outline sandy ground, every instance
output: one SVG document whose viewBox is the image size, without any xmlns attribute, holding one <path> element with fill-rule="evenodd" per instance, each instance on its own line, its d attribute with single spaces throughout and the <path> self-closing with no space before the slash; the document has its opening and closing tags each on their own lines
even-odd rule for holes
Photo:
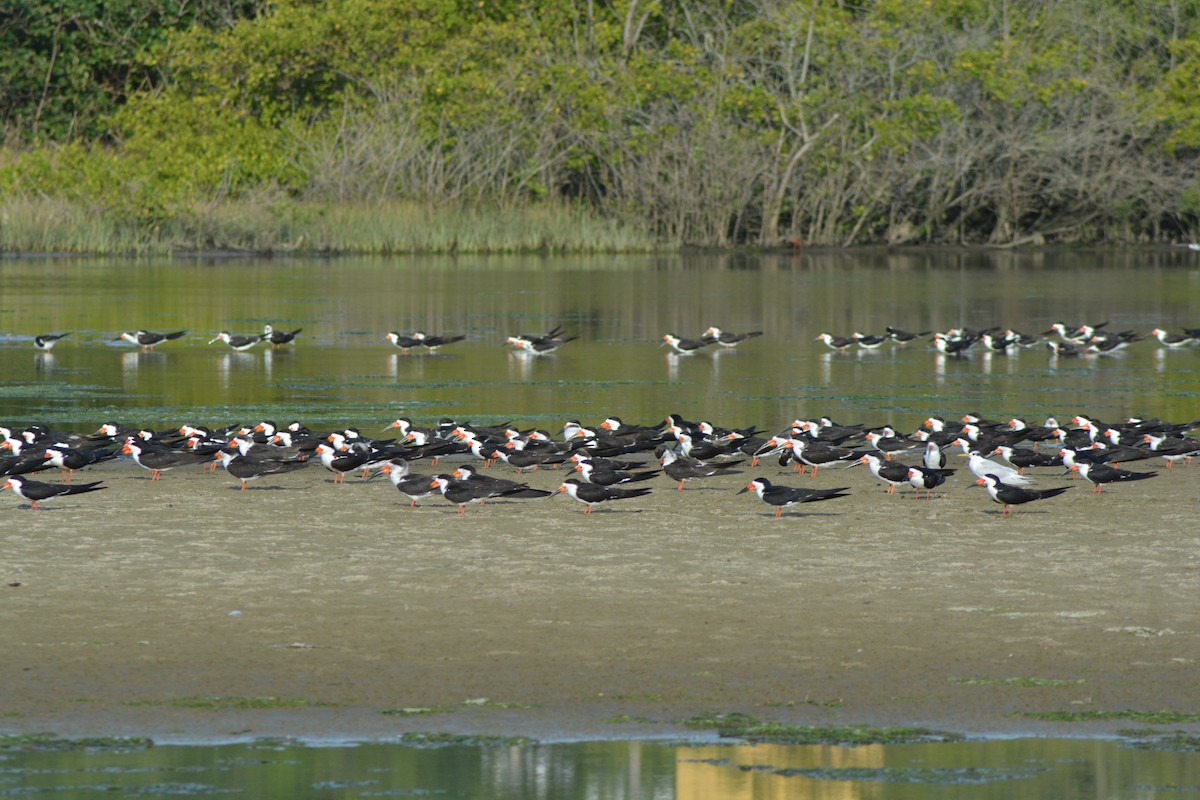
<svg viewBox="0 0 1200 800">
<path fill-rule="evenodd" d="M 1197 508 L 1200 467 L 1163 470 L 1159 477 L 1092 495 L 1081 481 L 1063 497 L 1023 506 L 1011 520 L 960 472 L 932 502 L 884 494 L 864 467 L 800 478 L 773 465 L 678 490 L 660 475 L 651 496 L 587 516 L 566 496 L 471 507 L 463 518 L 438 497 L 412 512 L 386 479 L 335 486 L 321 466 L 255 484 L 243 494 L 227 475 L 176 469 L 157 482 L 124 460 L 76 478 L 105 481 L 109 490 L 62 500 L 35 513 L 10 492 L 1 493 L 0 630 L 0 731 L 149 736 L 161 741 L 290 736 L 312 739 L 384 739 L 409 730 L 532 736 L 541 740 L 661 736 L 681 732 L 675 721 L 696 713 L 737 711 L 798 724 L 917 724 L 973 734 L 1098 735 L 1138 723 L 1049 724 L 1018 716 L 1022 711 L 1200 710 L 1200 537 Z M 752 494 L 734 494 L 753 474 L 808 487 L 850 486 L 852 497 L 793 509 L 778 521 Z M 185 708 L 190 699 L 269 697 L 307 703 L 298 708 Z M 562 475 L 543 471 L 527 476 L 533 485 L 553 489 Z M 1061 686 L 1004 685 L 1013 679 L 1058 679 Z M 401 716 L 382 711 L 441 706 L 436 714 Z M 1039 474 L 1042 487 L 1066 483 L 1059 469 Z"/>
</svg>

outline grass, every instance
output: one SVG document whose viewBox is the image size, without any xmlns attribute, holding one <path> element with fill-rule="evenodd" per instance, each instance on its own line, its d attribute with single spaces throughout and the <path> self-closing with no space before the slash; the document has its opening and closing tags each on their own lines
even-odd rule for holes
<svg viewBox="0 0 1200 800">
<path fill-rule="evenodd" d="M 742 713 L 710 713 L 680 720 L 678 724 L 693 730 L 714 729 L 722 738 L 735 738 L 757 743 L 796 744 L 829 744 L 852 745 L 958 741 L 963 737 L 958 734 L 917 727 L 827 726 L 796 726 L 768 720 L 764 721 Z"/>
<path fill-rule="evenodd" d="M 440 746 L 504 747 L 536 745 L 537 741 L 526 737 L 488 736 L 479 736 L 444 733 L 422 732 L 404 733 L 400 738 L 404 744 L 429 747 Z"/>
<path fill-rule="evenodd" d="M 250 710 L 317 707 L 331 704 L 314 702 L 301 698 L 284 698 L 272 696 L 240 697 L 238 696 L 190 697 L 176 698 L 165 701 L 150 700 L 134 701 L 128 704 L 135 706 L 151 706 L 166 705 L 176 708 L 215 710 Z"/>
<path fill-rule="evenodd" d="M 385 715 L 402 717 L 411 716 L 419 716 L 454 712 L 463 708 L 525 709 L 533 708 L 529 705 L 492 700 L 487 698 L 476 698 L 463 701 L 457 705 L 438 705 L 423 707 L 405 707 L 384 709 L 380 713 Z"/>
<path fill-rule="evenodd" d="M 1118 721 L 1130 721 L 1146 724 L 1160 725 L 1196 723 L 1200 721 L 1200 713 L 1189 713 L 1160 710 L 1153 711 L 1135 710 L 1105 711 L 1097 710 L 1089 711 L 1067 711 L 1019 712 L 1019 716 L 1038 721 L 1076 723 L 1081 722 Z"/>
<path fill-rule="evenodd" d="M 1009 686 L 1032 687 L 1060 687 L 1080 685 L 1087 682 L 1083 679 L 1057 679 L 1030 677 L 1015 677 L 994 679 L 970 677 L 956 677 L 950 679 L 952 683 L 968 686 Z"/>
<path fill-rule="evenodd" d="M 299 201 L 277 195 L 253 196 L 231 201 L 198 201 L 172 208 L 161 220 L 138 221 L 90 203 L 49 197 L 16 195 L 0 200 L 0 252 L 112 255 L 165 255 L 178 252 L 329 253 L 385 254 L 622 253 L 655 251 L 659 245 L 647 234 L 626 224 L 589 213 L 578 206 L 550 202 L 509 207 L 476 205 L 465 207 L 407 202 L 337 204 Z"/>
<path fill-rule="evenodd" d="M 9 751 L 40 751 L 115 750 L 133 750 L 146 749 L 154 745 L 151 739 L 139 737 L 91 737 L 74 739 L 64 738 L 51 733 L 23 734 L 0 735 L 0 752 Z"/>
</svg>

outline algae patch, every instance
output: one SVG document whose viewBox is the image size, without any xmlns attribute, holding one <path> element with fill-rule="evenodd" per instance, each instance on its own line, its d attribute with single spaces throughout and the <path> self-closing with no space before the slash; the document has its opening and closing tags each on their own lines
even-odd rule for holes
<svg viewBox="0 0 1200 800">
<path fill-rule="evenodd" d="M 677 721 L 684 727 L 695 730 L 715 730 L 722 738 L 736 738 L 752 742 L 786 744 L 824 744 L 855 745 L 961 741 L 963 737 L 959 734 L 918 727 L 833 726 L 796 726 L 769 720 L 759 720 L 751 716 L 739 713 L 714 713 L 687 718 Z"/>
</svg>

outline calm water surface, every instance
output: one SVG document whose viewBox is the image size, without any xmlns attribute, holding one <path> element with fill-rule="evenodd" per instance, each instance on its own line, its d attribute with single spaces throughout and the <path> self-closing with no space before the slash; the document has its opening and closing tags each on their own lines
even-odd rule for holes
<svg viewBox="0 0 1200 800">
<path fill-rule="evenodd" d="M 1153 251 L 1014 253 L 841 253 L 796 255 L 546 258 L 247 259 L 152 261 L 7 260 L 0 263 L 0 419 L 90 430 L 107 420 L 154 425 L 300 419 L 310 424 L 380 426 L 403 414 L 427 422 L 445 415 L 479 421 L 513 419 L 554 426 L 571 417 L 594 421 L 616 412 L 628 421 L 656 420 L 669 413 L 774 429 L 798 416 L 829 414 L 846 421 L 889 422 L 910 430 L 930 414 L 1068 415 L 1084 410 L 1102 419 L 1133 414 L 1189 419 L 1200 415 L 1200 347 L 1171 352 L 1145 341 L 1113 356 L 1058 360 L 1041 348 L 1009 357 L 973 352 L 969 359 L 943 358 L 925 346 L 833 353 L 812 339 L 819 333 L 881 332 L 887 324 L 915 331 L 998 325 L 1041 333 L 1054 321 L 1108 323 L 1111 330 L 1200 327 L 1200 255 L 1183 249 Z M 679 357 L 657 346 L 666 332 L 695 337 L 709 325 L 767 333 L 735 350 Z M 208 341 L 220 330 L 258 332 L 264 322 L 304 330 L 292 349 L 238 353 Z M 542 359 L 509 353 L 502 343 L 510 333 L 545 331 L 559 323 L 582 338 Z M 388 330 L 467 334 L 468 339 L 434 354 L 403 353 L 380 339 Z M 145 353 L 111 338 L 133 328 L 190 331 L 185 338 Z M 34 351 L 32 336 L 53 331 L 73 331 L 50 355 Z"/>
<path fill-rule="evenodd" d="M 0 421 L 91 431 L 108 419 L 150 425 L 252 423 L 264 418 L 377 428 L 404 414 L 422 424 L 446 415 L 486 422 L 511 419 L 556 427 L 570 417 L 593 421 L 614 413 L 641 423 L 675 412 L 722 423 L 777 428 L 799 415 L 915 427 L 929 414 L 1066 415 L 1086 411 L 1101 419 L 1135 414 L 1177 419 L 1200 418 L 1200 348 L 1169 352 L 1145 341 L 1116 356 L 1058 360 L 1039 348 L 1011 356 L 940 357 L 923 346 L 835 354 L 812 340 L 819 333 L 879 332 L 888 324 L 914 331 L 999 325 L 1040 333 L 1054 323 L 1108 322 L 1112 330 L 1200 327 L 1200 256 L 1187 250 L 1009 254 L 1005 253 L 839 253 L 749 257 L 440 258 L 121 261 L 14 259 L 0 261 Z M 0 797 L 48 793 L 141 797 L 236 794 L 249 797 L 706 798 L 1127 798 L 1200 796 L 1200 757 L 1130 749 L 1113 742 L 1020 740 L 968 744 L 871 747 L 679 747 L 665 744 L 613 742 L 527 747 L 414 749 L 393 744 L 325 749 L 271 746 L 161 747 L 136 752 L 0 754 Z M 667 331 L 693 337 L 710 325 L 767 333 L 735 350 L 679 358 L 656 346 Z M 237 353 L 208 341 L 220 330 L 257 333 L 265 322 L 304 330 L 290 350 Z M 550 329 L 559 323 L 582 338 L 543 359 L 512 354 L 502 345 L 505 335 Z M 381 339 L 386 331 L 414 329 L 468 336 L 436 355 L 402 354 Z M 122 329 L 189 330 L 189 336 L 147 353 L 111 341 Z M 31 337 L 51 331 L 73 332 L 50 355 L 36 352 Z"/>
<path fill-rule="evenodd" d="M 1110 741 L 1015 740 L 957 744 L 868 746 L 851 748 L 827 746 L 693 746 L 653 743 L 607 742 L 537 746 L 413 748 L 397 745 L 315 748 L 261 744 L 191 747 L 168 746 L 129 752 L 19 754 L 0 756 L 0 797 L 50 793 L 78 797 L 138 797 L 223 796 L 309 798 L 448 797 L 494 800 L 523 798 L 580 799 L 766 800 L 770 798 L 915 800 L 937 799 L 996 800 L 1018 797 L 1055 799 L 1186 798 L 1200 797 L 1200 759 L 1195 754 L 1133 750 Z"/>
</svg>

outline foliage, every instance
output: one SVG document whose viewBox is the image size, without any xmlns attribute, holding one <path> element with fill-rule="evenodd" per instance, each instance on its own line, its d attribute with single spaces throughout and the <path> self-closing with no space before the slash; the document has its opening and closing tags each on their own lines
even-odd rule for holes
<svg viewBox="0 0 1200 800">
<path fill-rule="evenodd" d="M 195 206 L 277 194 L 312 203 L 409 203 L 506 209 L 575 200 L 593 215 L 649 230 L 661 243 L 702 245 L 887 242 L 1151 241 L 1189 238 L 1200 231 L 1200 32 L 1195 25 L 1200 2 L 1014 0 L 1000 5 L 973 0 L 883 0 L 861 5 L 791 0 L 708 0 L 696 4 L 651 0 L 405 0 L 207 0 L 195 5 L 176 0 L 95 6 L 82 0 L 30 0 L 12 22 L 0 26 L 0 74 L 14 146 L 0 156 L 0 188 L 100 208 L 142 228 L 168 225 Z"/>
</svg>

